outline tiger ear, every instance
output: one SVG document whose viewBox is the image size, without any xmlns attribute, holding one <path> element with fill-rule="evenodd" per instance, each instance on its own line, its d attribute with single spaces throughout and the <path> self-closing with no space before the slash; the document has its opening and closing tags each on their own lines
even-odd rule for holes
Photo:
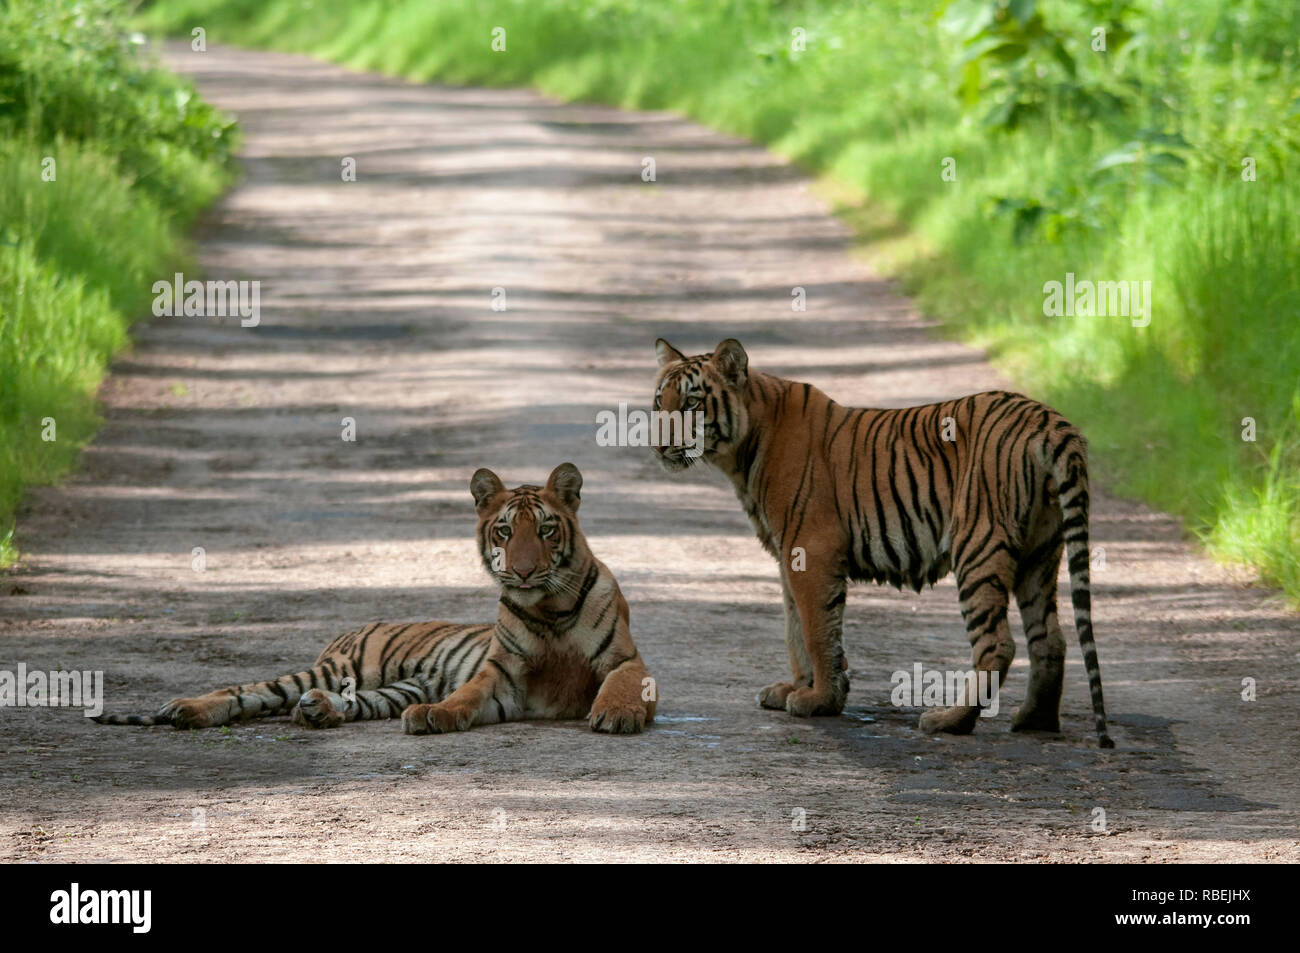
<svg viewBox="0 0 1300 953">
<path fill-rule="evenodd" d="M 748 360 L 745 350 L 739 341 L 733 338 L 729 338 L 720 343 L 714 351 L 711 357 L 711 362 L 720 372 L 725 380 L 730 384 L 737 387 L 743 386 L 747 382 Z"/>
<path fill-rule="evenodd" d="M 474 473 L 469 484 L 478 512 L 482 513 L 486 508 L 497 496 L 505 491 L 504 485 L 494 472 L 485 468 L 481 468 Z"/>
<path fill-rule="evenodd" d="M 685 355 L 676 349 L 663 338 L 656 339 L 655 347 L 659 366 L 662 367 L 668 364 L 682 361 L 686 359 Z"/>
<path fill-rule="evenodd" d="M 580 492 L 583 481 L 580 471 L 574 464 L 567 462 L 557 466 L 548 479 L 546 489 L 559 498 L 572 512 L 576 513 L 580 503 Z"/>
</svg>

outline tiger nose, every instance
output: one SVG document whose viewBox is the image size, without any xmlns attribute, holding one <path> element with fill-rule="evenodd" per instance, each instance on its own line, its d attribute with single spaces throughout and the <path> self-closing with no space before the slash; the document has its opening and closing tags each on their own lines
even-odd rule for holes
<svg viewBox="0 0 1300 953">
<path fill-rule="evenodd" d="M 537 568 L 536 561 L 517 561 L 513 567 L 514 571 L 521 581 L 525 581 Z"/>
</svg>

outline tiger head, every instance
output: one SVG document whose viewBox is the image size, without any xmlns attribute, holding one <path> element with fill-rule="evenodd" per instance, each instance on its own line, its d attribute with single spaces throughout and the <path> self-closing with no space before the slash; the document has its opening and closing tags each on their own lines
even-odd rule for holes
<svg viewBox="0 0 1300 953">
<path fill-rule="evenodd" d="M 685 439 L 668 442 L 653 442 L 653 449 L 664 468 L 674 473 L 701 461 L 712 463 L 732 455 L 748 432 L 749 422 L 745 394 L 748 381 L 748 359 L 743 346 L 735 339 L 723 340 L 712 353 L 687 357 L 661 337 L 656 343 L 659 369 L 656 380 L 653 409 L 663 413 L 702 414 L 702 435 L 694 433 L 694 443 Z"/>
<path fill-rule="evenodd" d="M 555 468 L 544 487 L 527 484 L 508 490 L 494 472 L 485 468 L 477 470 L 469 483 L 479 517 L 477 537 L 485 568 L 514 602 L 528 607 L 556 594 L 576 591 L 579 574 L 583 573 L 591 555 L 577 522 L 582 476 L 573 463 L 564 463 Z"/>
</svg>

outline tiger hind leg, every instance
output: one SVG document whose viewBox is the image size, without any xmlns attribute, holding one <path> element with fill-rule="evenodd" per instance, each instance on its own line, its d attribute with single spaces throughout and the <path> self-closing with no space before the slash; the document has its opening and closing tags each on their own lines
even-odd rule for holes
<svg viewBox="0 0 1300 953">
<path fill-rule="evenodd" d="M 957 573 L 962 612 L 971 644 L 975 676 L 964 681 L 958 698 L 952 707 L 928 710 L 920 717 L 919 728 L 926 733 L 968 734 L 974 729 L 980 714 L 979 686 L 978 679 L 981 673 L 989 680 L 996 678 L 996 689 L 1000 689 L 1015 654 L 1015 644 L 1011 635 L 1007 614 L 1009 603 L 1009 584 L 1013 575 L 1008 561 L 996 559 Z"/>
<path fill-rule="evenodd" d="M 1029 731 L 1060 732 L 1059 712 L 1064 680 L 1066 644 L 1057 616 L 1057 578 L 1063 545 L 1059 536 L 1047 542 L 1047 556 L 1040 564 L 1032 567 L 1029 576 L 1017 586 L 1015 593 L 1023 621 L 1030 659 L 1030 677 L 1025 701 L 1013 716 L 1011 731 Z"/>
<path fill-rule="evenodd" d="M 192 729 L 216 727 L 257 717 L 288 714 L 308 687 L 325 686 L 332 690 L 340 687 L 343 675 L 351 672 L 350 661 L 326 658 L 307 671 L 270 680 L 219 689 L 201 696 L 174 698 L 151 716 L 102 716 L 97 720 L 110 724 L 169 724 L 178 729 Z"/>
<path fill-rule="evenodd" d="M 433 686 L 423 678 L 413 677 L 375 689 L 351 692 L 347 695 L 315 688 L 303 694 L 292 712 L 292 720 L 300 726 L 318 729 L 334 728 L 351 721 L 396 718 L 410 705 L 435 701 Z"/>
<path fill-rule="evenodd" d="M 301 679 L 312 673 L 301 673 L 297 676 L 285 676 L 279 679 L 219 689 L 198 697 L 173 699 L 161 708 L 154 717 L 156 724 L 169 724 L 178 729 L 193 729 L 215 727 L 252 718 L 287 713 L 287 706 L 297 701 L 302 692 L 294 678 Z M 317 670 L 317 674 L 323 678 L 324 673 Z"/>
</svg>

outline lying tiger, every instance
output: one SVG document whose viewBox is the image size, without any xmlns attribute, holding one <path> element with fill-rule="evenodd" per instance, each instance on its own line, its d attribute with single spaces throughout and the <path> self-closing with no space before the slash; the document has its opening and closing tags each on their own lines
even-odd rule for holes
<svg viewBox="0 0 1300 953">
<path fill-rule="evenodd" d="M 729 478 L 762 544 L 779 562 L 792 679 L 767 686 L 759 692 L 759 704 L 801 716 L 840 714 L 850 684 L 840 638 L 847 580 L 868 580 L 919 589 L 954 570 L 975 668 L 1004 681 L 1015 651 L 1006 613 L 1013 593 L 1021 610 L 1030 656 L 1030 682 L 1026 701 L 1013 718 L 1012 729 L 1058 731 L 1066 646 L 1057 618 L 1057 573 L 1066 550 L 1077 632 L 1086 666 L 1100 747 L 1114 747 L 1107 731 L 1099 664 L 1091 628 L 1088 535 L 1089 503 L 1085 441 L 1077 430 L 1051 408 L 1019 394 L 991 392 L 905 409 L 860 409 L 841 406 L 813 386 L 751 370 L 741 342 L 728 338 L 711 353 L 688 357 L 660 338 L 653 409 L 703 421 L 703 439 L 685 433 L 654 447 L 664 468 L 676 472 L 703 460 Z M 980 715 L 976 681 L 968 679 L 956 706 L 923 714 L 919 725 L 926 732 L 968 733 Z"/>
<path fill-rule="evenodd" d="M 575 466 L 567 462 L 554 469 L 545 487 L 523 485 L 508 491 L 492 470 L 478 469 L 470 484 L 478 515 L 477 542 L 485 566 L 501 588 L 496 624 L 470 625 L 446 622 L 376 623 L 338 637 L 325 648 L 311 670 L 267 681 L 220 689 L 198 698 L 176 698 L 152 716 L 102 715 L 100 723 L 205 728 L 258 716 L 289 713 L 297 724 L 313 728 L 332 728 L 349 721 L 400 717 L 407 734 L 464 731 L 475 725 L 526 719 L 587 718 L 593 731 L 635 734 L 654 719 L 657 692 L 629 632 L 629 609 L 611 572 L 591 552 L 576 519 L 583 477 Z"/>
</svg>

